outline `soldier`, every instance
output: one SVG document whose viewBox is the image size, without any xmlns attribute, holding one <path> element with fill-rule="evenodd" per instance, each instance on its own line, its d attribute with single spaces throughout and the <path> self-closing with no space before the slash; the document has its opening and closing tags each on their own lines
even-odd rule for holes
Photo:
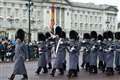
<svg viewBox="0 0 120 80">
<path fill-rule="evenodd" d="M 48 32 L 47 31 L 45 35 L 46 37 L 46 41 L 47 53 L 46 55 L 47 59 L 48 69 L 52 69 L 51 58 L 51 51 L 52 47 L 51 38 L 51 34 Z"/>
<path fill-rule="evenodd" d="M 90 48 L 91 46 L 90 53 L 90 68 L 89 69 L 90 73 L 95 73 L 96 75 L 97 71 L 97 48 L 98 50 L 97 41 L 97 33 L 94 31 L 92 31 L 90 35 L 91 35 Z"/>
<path fill-rule="evenodd" d="M 55 60 L 53 64 L 53 68 L 51 73 L 50 76 L 51 74 L 54 78 L 54 76 L 57 68 L 60 72 L 60 75 L 63 75 L 64 74 L 65 62 L 66 46 L 65 36 L 66 38 L 65 33 L 65 31 L 64 33 L 60 27 L 56 27 L 55 33 L 56 31 L 56 36 L 57 36 L 55 40 L 55 46 L 54 44 L 55 50 Z"/>
<path fill-rule="evenodd" d="M 38 36 L 39 43 L 38 44 L 38 51 L 39 55 L 38 64 L 38 68 L 36 72 L 37 75 L 38 73 L 38 76 L 41 71 L 42 68 L 44 71 L 43 73 L 47 73 L 48 72 L 47 67 L 47 62 L 46 55 L 47 51 L 46 53 L 47 50 L 45 42 L 45 35 L 43 33 L 39 33 Z"/>
<path fill-rule="evenodd" d="M 114 73 L 113 67 L 114 57 L 114 51 L 115 45 L 113 43 L 113 33 L 110 31 L 107 32 L 108 41 L 107 39 L 107 44 L 105 50 L 105 56 L 106 70 L 106 74 L 109 75 L 113 75 Z"/>
<path fill-rule="evenodd" d="M 88 71 L 90 66 L 89 63 L 89 56 L 90 52 L 89 48 L 90 50 L 90 45 L 89 40 L 90 42 L 90 37 L 89 33 L 85 33 L 83 39 L 83 41 L 81 43 L 81 50 L 83 53 L 83 61 L 81 66 L 83 69 L 84 67 L 86 71 Z"/>
<path fill-rule="evenodd" d="M 98 39 L 97 43 L 98 47 L 98 51 L 96 52 L 98 52 L 99 64 L 99 69 L 104 72 L 105 68 L 104 55 L 104 50 L 105 44 L 103 42 L 103 36 L 102 35 L 98 35 Z"/>
<path fill-rule="evenodd" d="M 116 32 L 115 34 L 116 42 L 115 41 L 116 51 L 115 62 L 116 68 L 115 68 L 119 75 L 120 73 L 120 32 Z"/>
<path fill-rule="evenodd" d="M 16 41 L 15 52 L 14 61 L 15 59 L 15 64 L 13 73 L 9 79 L 10 80 L 14 80 L 16 74 L 17 75 L 23 75 L 23 79 L 21 80 L 27 80 L 28 78 L 27 73 L 24 62 L 28 54 L 27 49 L 24 43 L 25 33 L 22 29 L 19 29 L 16 34 Z"/>
<path fill-rule="evenodd" d="M 68 76 L 69 78 L 73 76 L 73 77 L 77 77 L 78 68 L 79 60 L 79 53 L 80 47 L 79 42 L 78 38 L 79 40 L 78 33 L 76 31 L 72 30 L 71 30 L 69 34 L 70 40 L 68 49 L 69 55 L 69 65 Z"/>
</svg>

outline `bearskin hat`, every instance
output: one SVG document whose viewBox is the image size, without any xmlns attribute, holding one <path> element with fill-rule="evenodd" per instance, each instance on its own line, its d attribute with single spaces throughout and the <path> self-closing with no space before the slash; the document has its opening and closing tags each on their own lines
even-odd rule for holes
<svg viewBox="0 0 120 80">
<path fill-rule="evenodd" d="M 116 32 L 115 35 L 115 37 L 118 41 L 120 38 L 120 32 Z"/>
<path fill-rule="evenodd" d="M 61 38 L 66 38 L 66 34 L 63 30 L 60 35 Z"/>
<path fill-rule="evenodd" d="M 98 40 L 99 40 L 103 41 L 103 37 L 100 33 L 98 36 Z"/>
<path fill-rule="evenodd" d="M 108 35 L 107 31 L 103 33 L 103 37 L 104 39 L 108 39 Z"/>
<path fill-rule="evenodd" d="M 75 30 L 71 30 L 69 34 L 70 39 L 78 40 L 79 39 L 78 34 Z"/>
<path fill-rule="evenodd" d="M 83 38 L 84 39 L 90 39 L 90 34 L 88 33 L 84 33 Z"/>
<path fill-rule="evenodd" d="M 47 39 L 51 37 L 51 35 L 48 31 L 47 33 L 46 31 L 45 36 Z"/>
<path fill-rule="evenodd" d="M 38 32 L 38 41 L 45 41 L 45 35 L 44 34 L 40 32 L 39 34 Z"/>
<path fill-rule="evenodd" d="M 21 39 L 19 40 L 24 41 L 25 35 L 25 33 L 23 29 L 18 29 L 18 31 L 16 33 L 15 38 L 17 39 Z"/>
<path fill-rule="evenodd" d="M 97 32 L 96 31 L 92 31 L 90 35 L 91 37 L 92 38 L 97 39 Z"/>
<path fill-rule="evenodd" d="M 114 37 L 113 36 L 113 32 L 109 31 L 108 32 L 108 38 L 109 38 L 113 39 Z"/>
<path fill-rule="evenodd" d="M 61 32 L 62 32 L 62 28 L 59 26 L 58 25 L 55 29 L 55 34 L 60 36 Z"/>
</svg>

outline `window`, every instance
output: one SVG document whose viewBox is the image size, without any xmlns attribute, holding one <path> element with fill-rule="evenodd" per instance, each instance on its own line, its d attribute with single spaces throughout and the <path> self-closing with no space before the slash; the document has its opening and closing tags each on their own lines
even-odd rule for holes
<svg viewBox="0 0 120 80">
<path fill-rule="evenodd" d="M 40 16 L 40 13 L 42 12 L 38 11 L 37 14 L 37 16 Z"/>
<path fill-rule="evenodd" d="M 75 23 L 75 27 L 77 28 L 77 23 Z"/>
<path fill-rule="evenodd" d="M 99 21 L 100 23 L 102 18 L 100 17 L 99 17 Z"/>
<path fill-rule="evenodd" d="M 95 16 L 95 22 L 97 22 L 97 16 Z"/>
<path fill-rule="evenodd" d="M 81 14 L 80 17 L 80 21 L 82 21 L 83 16 Z"/>
<path fill-rule="evenodd" d="M 3 3 L 5 7 L 7 4 L 6 2 Z"/>
<path fill-rule="evenodd" d="M 11 8 L 7 8 L 7 12 L 8 16 L 11 16 Z"/>
<path fill-rule="evenodd" d="M 95 24 L 95 28 L 97 29 L 98 28 L 98 24 Z"/>
<path fill-rule="evenodd" d="M 95 12 L 92 12 L 93 15 L 95 15 Z"/>
<path fill-rule="evenodd" d="M 88 29 L 88 24 L 86 22 L 85 27 L 85 29 Z"/>
<path fill-rule="evenodd" d="M 93 18 L 92 20 L 92 16 L 90 16 L 90 22 L 92 22 Z"/>
<path fill-rule="evenodd" d="M 69 12 L 67 12 L 67 16 L 69 16 Z"/>
<path fill-rule="evenodd" d="M 19 16 L 19 9 L 15 9 L 16 18 L 17 17 Z"/>
<path fill-rule="evenodd" d="M 113 23 L 115 23 L 115 16 L 113 19 Z"/>
<path fill-rule="evenodd" d="M 77 14 L 75 14 L 75 21 L 77 18 Z"/>
<path fill-rule="evenodd" d="M 23 16 L 26 16 L 27 10 L 28 9 L 23 9 Z"/>
<path fill-rule="evenodd" d="M 89 14 L 90 14 L 90 11 L 86 12 Z"/>
<path fill-rule="evenodd" d="M 0 7 L 0 16 L 2 16 L 2 7 Z"/>
<path fill-rule="evenodd" d="M 85 11 L 83 11 L 83 14 L 85 14 Z"/>
<path fill-rule="evenodd" d="M 83 29 L 83 23 L 80 23 L 80 28 Z"/>
<path fill-rule="evenodd" d="M 94 28 L 93 27 L 93 24 L 90 24 L 90 29 Z"/>
<path fill-rule="evenodd" d="M 14 3 L 11 4 L 13 8 L 15 5 Z"/>
<path fill-rule="evenodd" d="M 88 16 L 86 14 L 85 17 L 86 22 L 88 22 Z"/>
<path fill-rule="evenodd" d="M 99 29 L 102 29 L 102 24 L 100 24 L 99 27 Z"/>
</svg>

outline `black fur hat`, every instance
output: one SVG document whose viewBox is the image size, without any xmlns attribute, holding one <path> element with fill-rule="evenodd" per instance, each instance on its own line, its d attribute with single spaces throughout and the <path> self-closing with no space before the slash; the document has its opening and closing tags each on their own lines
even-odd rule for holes
<svg viewBox="0 0 120 80">
<path fill-rule="evenodd" d="M 92 31 L 90 35 L 91 37 L 92 38 L 97 39 L 97 32 L 96 31 Z"/>
<path fill-rule="evenodd" d="M 19 40 L 24 41 L 25 35 L 25 33 L 23 29 L 18 29 L 18 31 L 16 33 L 15 38 L 17 39 L 21 39 Z"/>
<path fill-rule="evenodd" d="M 63 30 L 60 35 L 61 38 L 66 38 L 66 34 Z"/>
<path fill-rule="evenodd" d="M 108 38 L 109 38 L 113 39 L 114 37 L 113 36 L 113 32 L 109 31 L 107 32 L 108 34 Z"/>
<path fill-rule="evenodd" d="M 61 32 L 62 32 L 62 28 L 59 26 L 58 25 L 55 29 L 55 34 L 60 36 Z"/>
<path fill-rule="evenodd" d="M 88 33 L 84 33 L 83 38 L 84 39 L 90 39 L 90 34 Z"/>
<path fill-rule="evenodd" d="M 78 34 L 75 30 L 71 30 L 69 34 L 70 39 L 78 40 L 79 39 Z"/>
<path fill-rule="evenodd" d="M 99 40 L 103 41 L 103 37 L 100 33 L 98 36 L 98 40 Z"/>
<path fill-rule="evenodd" d="M 107 31 L 103 33 L 103 37 L 104 39 L 108 39 L 108 32 Z"/>
<path fill-rule="evenodd" d="M 39 34 L 38 32 L 38 41 L 45 41 L 45 35 L 44 34 L 40 32 Z"/>
<path fill-rule="evenodd" d="M 116 32 L 115 35 L 115 37 L 118 41 L 120 38 L 120 32 Z"/>
<path fill-rule="evenodd" d="M 47 33 L 46 31 L 45 36 L 47 39 L 51 37 L 51 35 L 48 31 Z"/>
</svg>

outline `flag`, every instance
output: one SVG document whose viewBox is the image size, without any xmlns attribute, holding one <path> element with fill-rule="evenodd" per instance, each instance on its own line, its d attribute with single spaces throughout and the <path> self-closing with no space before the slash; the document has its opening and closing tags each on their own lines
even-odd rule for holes
<svg viewBox="0 0 120 80">
<path fill-rule="evenodd" d="M 55 19 L 55 1 L 53 0 L 52 3 L 51 11 L 51 15 L 50 28 L 53 33 L 54 31 Z"/>
</svg>

